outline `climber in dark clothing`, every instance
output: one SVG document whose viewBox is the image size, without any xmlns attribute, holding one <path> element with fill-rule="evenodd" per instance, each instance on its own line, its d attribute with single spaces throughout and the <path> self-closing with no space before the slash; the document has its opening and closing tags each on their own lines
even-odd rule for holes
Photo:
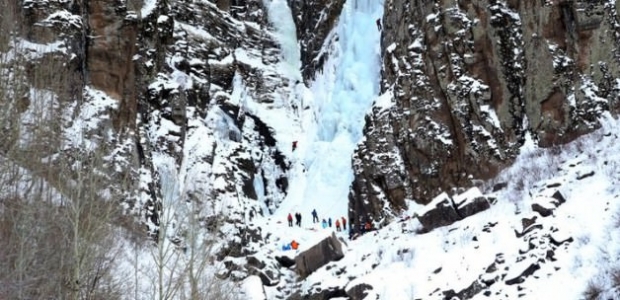
<svg viewBox="0 0 620 300">
<path fill-rule="evenodd" d="M 319 222 L 318 213 L 317 215 L 316 209 L 313 209 L 312 214 L 313 219 L 313 223 L 315 223 Z"/>
<path fill-rule="evenodd" d="M 292 151 L 295 151 L 297 147 L 297 141 L 293 141 L 292 144 Z"/>
<path fill-rule="evenodd" d="M 342 219 L 342 222 L 343 230 L 346 230 L 346 226 L 347 222 L 345 217 L 340 218 Z"/>
<path fill-rule="evenodd" d="M 329 227 L 333 226 L 332 225 L 332 219 L 330 218 L 329 217 L 328 222 Z"/>
<path fill-rule="evenodd" d="M 296 223 L 297 226 L 301 227 L 301 213 L 297 212 L 295 215 Z"/>
</svg>

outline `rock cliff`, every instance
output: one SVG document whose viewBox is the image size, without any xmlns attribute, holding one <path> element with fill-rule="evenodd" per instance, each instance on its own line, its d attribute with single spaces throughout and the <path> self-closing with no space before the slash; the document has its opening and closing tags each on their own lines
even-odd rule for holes
<svg viewBox="0 0 620 300">
<path fill-rule="evenodd" d="M 127 0 L 35 1 L 25 0 L 0 6 L 6 12 L 2 21 L 13 35 L 0 34 L 0 60 L 3 71 L 9 64 L 5 61 L 7 50 L 23 60 L 10 62 L 25 69 L 0 87 L 17 86 L 14 82 L 24 82 L 23 89 L 12 93 L 3 107 L 14 110 L 16 119 L 6 123 L 5 144 L 4 150 L 18 144 L 22 151 L 31 150 L 38 141 L 46 151 L 23 165 L 32 170 L 45 169 L 95 155 L 104 161 L 93 167 L 102 169 L 103 185 L 129 214 L 134 214 L 156 239 L 166 206 L 166 185 L 177 184 L 182 190 L 175 205 L 187 204 L 215 235 L 219 236 L 225 245 L 217 256 L 221 261 L 227 257 L 246 255 L 249 251 L 243 248 L 250 239 L 256 240 L 258 228 L 250 229 L 246 218 L 273 210 L 287 193 L 286 171 L 290 164 L 278 148 L 273 130 L 253 112 L 243 109 L 249 100 L 266 110 L 285 106 L 294 83 L 278 69 L 281 57 L 278 43 L 270 32 L 265 9 L 261 0 L 215 1 L 164 0 L 142 1 Z M 26 131 L 17 124 L 40 101 L 49 101 L 57 114 L 28 126 L 46 128 L 43 122 L 52 122 L 45 143 L 38 135 L 31 145 L 17 142 Z M 166 235 L 176 243 L 182 243 L 182 230 L 178 228 Z M 80 169 L 59 170 L 69 178 L 79 175 Z M 34 88 L 49 92 L 49 98 L 37 99 Z M 51 181 L 59 187 L 69 184 L 62 177 Z"/>
<path fill-rule="evenodd" d="M 479 179 L 489 179 L 512 162 L 528 134 L 542 146 L 551 146 L 569 141 L 596 128 L 598 117 L 605 111 L 618 112 L 619 72 L 618 6 L 615 1 L 449 1 L 417 1 L 386 0 L 382 36 L 382 97 L 389 99 L 390 105 L 375 106 L 366 121 L 365 139 L 353 157 L 355 177 L 350 195 L 350 217 L 355 221 L 360 216 L 380 218 L 386 214 L 383 208 L 386 201 L 395 212 L 406 206 L 406 199 L 425 204 L 443 191 L 453 193 L 460 188 L 476 185 Z"/>
<path fill-rule="evenodd" d="M 296 25 L 297 35 L 299 41 L 302 66 L 302 75 L 306 81 L 312 80 L 317 72 L 321 70 L 328 54 L 322 50 L 325 43 L 329 41 L 328 37 L 334 28 L 343 8 L 345 0 L 323 0 L 305 1 L 289 0 L 288 2 L 293 14 L 293 19 Z"/>
</svg>

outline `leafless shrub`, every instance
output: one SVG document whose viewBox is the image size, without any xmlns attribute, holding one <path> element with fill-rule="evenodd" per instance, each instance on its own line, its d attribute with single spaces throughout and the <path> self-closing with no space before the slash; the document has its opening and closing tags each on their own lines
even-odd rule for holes
<svg viewBox="0 0 620 300">
<path fill-rule="evenodd" d="M 620 288 L 620 268 L 616 267 L 611 272 L 611 276 L 613 287 L 617 289 Z"/>
<path fill-rule="evenodd" d="M 592 281 L 590 281 L 586 289 L 583 293 L 584 299 L 587 300 L 597 300 L 604 290 L 599 284 Z"/>
</svg>

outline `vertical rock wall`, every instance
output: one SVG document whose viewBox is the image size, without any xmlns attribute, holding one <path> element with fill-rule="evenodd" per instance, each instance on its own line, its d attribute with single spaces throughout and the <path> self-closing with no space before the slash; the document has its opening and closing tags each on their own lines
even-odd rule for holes
<svg viewBox="0 0 620 300">
<path fill-rule="evenodd" d="M 292 0 L 287 0 L 292 11 L 297 30 L 297 35 L 300 45 L 302 65 L 302 74 L 305 81 L 313 80 L 316 73 L 321 70 L 324 63 L 327 58 L 328 53 L 320 52 L 327 40 L 329 33 L 333 30 L 342 11 L 345 0 L 310 0 L 306 1 Z"/>
<path fill-rule="evenodd" d="M 354 221 L 359 216 L 385 216 L 384 203 L 397 210 L 405 206 L 405 199 L 425 203 L 442 191 L 453 192 L 455 188 L 472 186 L 480 179 L 487 179 L 512 162 L 528 132 L 542 146 L 564 143 L 597 127 L 597 119 L 605 110 L 617 114 L 619 89 L 618 28 L 617 7 L 615 1 L 515 1 L 444 0 L 425 1 L 386 0 L 382 34 L 383 66 L 382 92 L 391 100 L 391 106 L 376 107 L 367 119 L 365 140 L 354 155 L 355 178 L 350 197 L 351 217 Z"/>
</svg>

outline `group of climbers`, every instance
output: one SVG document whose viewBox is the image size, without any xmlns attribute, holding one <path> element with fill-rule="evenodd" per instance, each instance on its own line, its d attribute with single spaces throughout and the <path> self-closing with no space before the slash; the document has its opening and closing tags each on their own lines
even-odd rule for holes
<svg viewBox="0 0 620 300">
<path fill-rule="evenodd" d="M 346 223 L 347 225 L 346 218 L 344 217 L 339 218 L 341 219 L 336 219 L 335 223 L 336 231 L 346 230 Z M 332 219 L 330 218 L 326 219 L 328 220 L 324 219 L 322 221 L 322 226 L 324 229 L 328 227 L 332 227 Z M 342 224 L 342 228 L 341 226 Z"/>
<path fill-rule="evenodd" d="M 301 227 L 301 221 L 302 217 L 301 213 L 297 212 L 296 212 L 294 216 L 295 216 L 295 225 L 299 227 Z M 290 212 L 287 217 L 287 219 L 289 227 L 293 227 L 293 222 L 292 224 L 293 218 L 293 216 Z"/>
<path fill-rule="evenodd" d="M 347 222 L 345 217 L 341 217 L 340 219 L 336 219 L 335 223 L 336 231 L 343 231 L 347 229 Z M 321 223 L 323 228 L 332 227 L 332 219 L 331 217 L 327 219 L 322 219 Z M 294 214 L 296 222 L 295 225 L 301 228 L 301 221 L 302 217 L 300 213 L 297 212 Z M 315 208 L 311 213 L 313 219 L 313 223 L 319 223 L 319 218 Z M 287 219 L 289 227 L 293 227 L 293 215 L 289 212 Z"/>
</svg>

